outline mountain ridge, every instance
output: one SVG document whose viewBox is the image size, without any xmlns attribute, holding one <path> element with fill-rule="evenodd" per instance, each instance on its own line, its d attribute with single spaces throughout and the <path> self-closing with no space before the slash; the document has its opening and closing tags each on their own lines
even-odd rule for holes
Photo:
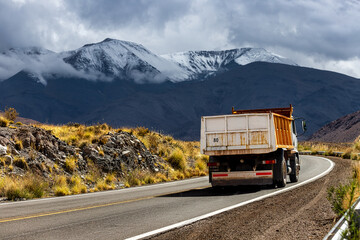
<svg viewBox="0 0 360 240">
<path fill-rule="evenodd" d="M 143 83 L 147 82 L 156 83 L 167 81 L 178 82 L 203 78 L 225 70 L 230 63 L 234 63 L 238 65 L 244 65 L 256 61 L 261 61 L 296 65 L 293 61 L 280 57 L 260 48 L 242 48 L 218 51 L 192 51 L 162 55 L 158 55 L 152 52 L 140 44 L 126 41 L 107 38 L 101 42 L 86 44 L 78 49 L 56 53 L 46 49 L 34 47 L 4 51 L 0 53 L 0 60 L 2 57 L 9 62 L 14 62 L 18 67 L 2 79 L 7 79 L 15 74 L 15 70 L 19 71 L 26 70 L 37 75 L 43 84 L 46 84 L 46 79 L 51 77 L 54 73 L 58 75 L 62 74 L 94 80 L 107 81 L 111 81 L 115 78 L 131 79 L 138 83 Z M 1 63 L 7 61 L 0 61 L 0 67 L 0 72 L 6 72 L 7 66 Z M 55 66 L 62 66 L 57 70 Z M 54 67 L 51 62 L 55 62 Z"/>
</svg>

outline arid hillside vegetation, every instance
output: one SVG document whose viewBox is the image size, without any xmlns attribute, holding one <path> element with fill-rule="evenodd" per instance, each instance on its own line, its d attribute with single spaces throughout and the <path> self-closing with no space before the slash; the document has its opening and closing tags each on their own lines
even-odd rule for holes
<svg viewBox="0 0 360 240">
<path fill-rule="evenodd" d="M 206 156 L 200 155 L 199 142 L 188 142 L 176 140 L 172 137 L 154 132 L 142 127 L 131 129 L 114 129 L 106 124 L 99 124 L 92 126 L 87 126 L 75 123 L 59 126 L 42 124 L 32 125 L 27 125 L 0 117 L 0 198 L 14 200 L 36 198 L 50 196 L 58 196 L 122 188 L 176 180 L 199 176 L 203 176 L 207 174 L 206 164 L 208 160 Z"/>
</svg>

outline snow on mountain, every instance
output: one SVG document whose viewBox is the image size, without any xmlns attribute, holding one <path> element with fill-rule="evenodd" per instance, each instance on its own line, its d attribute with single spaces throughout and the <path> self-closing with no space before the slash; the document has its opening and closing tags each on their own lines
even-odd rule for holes
<svg viewBox="0 0 360 240">
<path fill-rule="evenodd" d="M 74 51 L 68 52 L 64 60 L 78 70 L 81 70 L 87 73 L 100 74 L 104 74 L 109 77 L 120 77 L 129 76 L 139 82 L 156 80 L 154 82 L 162 81 L 167 78 L 173 81 L 180 81 L 185 79 L 188 77 L 186 73 L 179 65 L 154 54 L 144 47 L 142 45 L 130 42 L 111 39 L 106 39 L 99 43 L 86 45 Z"/>
<path fill-rule="evenodd" d="M 149 82 L 152 83 L 158 83 L 167 80 L 174 82 L 204 78 L 226 68 L 231 63 L 242 65 L 257 61 L 297 65 L 290 60 L 273 54 L 261 48 L 245 48 L 217 51 L 190 51 L 158 56 L 141 45 L 131 42 L 106 38 L 103 42 L 88 44 L 78 49 L 66 52 L 56 53 L 46 49 L 38 47 L 22 48 L 12 48 L 6 51 L 0 53 L 0 81 L 9 78 L 21 70 L 25 70 L 31 73 L 37 81 L 46 85 L 46 79 L 55 76 L 67 76 L 83 78 L 91 80 L 111 81 L 115 78 L 127 79 L 131 79 L 139 83 Z"/>
<path fill-rule="evenodd" d="M 260 48 L 242 48 L 240 49 L 235 49 L 219 51 L 194 51 L 182 52 L 171 54 L 161 55 L 166 59 L 175 63 L 177 63 L 191 73 L 192 77 L 195 77 L 199 74 L 209 74 L 217 72 L 217 71 L 233 61 L 240 65 L 244 65 L 248 64 L 252 62 L 260 61 L 274 63 L 280 63 L 292 65 L 297 65 L 290 60 L 276 55 L 269 52 L 264 49 Z"/>
<path fill-rule="evenodd" d="M 11 48 L 7 50 L 0 53 L 0 81 L 8 78 L 23 70 L 27 71 L 32 77 L 35 81 L 46 85 L 46 80 L 49 76 L 58 75 L 84 77 L 88 78 L 90 76 L 86 76 L 77 71 L 71 66 L 63 61 L 60 55 L 44 48 L 36 47 L 28 47 L 26 48 Z"/>
<path fill-rule="evenodd" d="M 254 62 L 261 62 L 278 63 L 297 66 L 297 64 L 289 59 L 283 57 L 269 52 L 266 50 L 262 48 L 241 48 L 242 52 L 242 54 L 234 60 L 240 65 L 245 65 Z"/>
<path fill-rule="evenodd" d="M 18 72 L 22 70 L 28 70 L 32 69 L 33 75 L 36 76 L 38 71 L 34 71 L 35 66 L 40 65 L 45 60 L 46 56 L 54 55 L 55 53 L 43 48 L 37 47 L 29 47 L 27 48 L 11 48 L 7 50 L 0 53 L 0 79 L 6 79 L 12 76 Z M 43 79 L 39 79 L 40 83 Z"/>
</svg>

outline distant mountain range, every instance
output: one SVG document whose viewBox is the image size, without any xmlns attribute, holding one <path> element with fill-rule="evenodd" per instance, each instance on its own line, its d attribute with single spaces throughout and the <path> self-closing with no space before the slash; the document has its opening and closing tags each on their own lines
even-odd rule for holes
<svg viewBox="0 0 360 240">
<path fill-rule="evenodd" d="M 115 78 L 132 79 L 139 83 L 157 83 L 166 81 L 177 82 L 197 79 L 212 75 L 234 63 L 238 65 L 245 65 L 249 63 L 258 61 L 296 65 L 290 60 L 273 54 L 261 48 L 246 48 L 218 51 L 193 51 L 164 55 L 160 56 L 153 53 L 141 45 L 126 41 L 122 41 L 108 38 L 101 42 L 93 44 L 88 44 L 78 49 L 71 51 L 56 53 L 39 47 L 10 49 L 0 54 L 0 72 L 8 72 L 5 78 L 10 77 L 20 71 L 25 69 L 35 74 L 42 83 L 46 84 L 46 78 L 51 78 L 53 74 L 64 76 L 78 77 L 93 80 L 110 81 Z"/>
<path fill-rule="evenodd" d="M 0 53 L 0 75 L 4 80 L 0 82 L 0 110 L 6 106 L 15 107 L 22 116 L 42 122 L 55 123 L 79 122 L 89 124 L 100 122 L 106 122 L 115 127 L 128 126 L 143 126 L 187 140 L 198 140 L 200 131 L 200 117 L 206 115 L 229 114 L 232 106 L 238 109 L 245 109 L 294 106 L 294 114 L 308 119 L 308 136 L 324 125 L 340 117 L 360 109 L 360 80 L 338 73 L 300 67 L 290 60 L 270 53 L 263 49 L 245 48 L 221 51 L 193 51 L 160 56 L 153 53 L 138 44 L 106 38 L 103 42 L 86 45 L 74 51 L 56 53 L 39 48 L 19 49 L 11 49 Z"/>
</svg>

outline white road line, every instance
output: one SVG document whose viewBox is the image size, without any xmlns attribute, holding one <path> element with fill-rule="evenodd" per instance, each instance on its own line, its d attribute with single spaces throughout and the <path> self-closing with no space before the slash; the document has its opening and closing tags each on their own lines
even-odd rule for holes
<svg viewBox="0 0 360 240">
<path fill-rule="evenodd" d="M 240 207 L 248 204 L 251 203 L 262 200 L 269 197 L 277 195 L 284 192 L 289 191 L 293 189 L 309 183 L 314 181 L 328 174 L 333 168 L 335 164 L 330 160 L 326 158 L 318 157 L 325 160 L 329 162 L 330 163 L 330 167 L 324 172 L 312 178 L 289 187 L 279 190 L 275 192 L 264 195 L 247 201 L 218 210 L 204 215 L 200 216 L 171 225 L 155 230 L 145 233 L 129 238 L 125 239 L 128 240 L 136 240 L 140 239 L 168 231 L 173 229 L 182 227 L 206 218 L 208 218 L 221 213 Z"/>
<path fill-rule="evenodd" d="M 127 188 L 114 190 L 104 191 L 74 195 L 63 196 L 46 198 L 36 199 L 23 201 L 4 203 L 0 203 L 0 208 L 3 207 L 10 205 L 17 204 L 30 204 L 34 202 L 45 201 L 55 201 L 63 199 L 72 198 L 83 198 L 89 196 L 105 195 L 109 195 L 119 193 L 140 191 L 141 190 L 153 188 L 160 188 L 165 185 L 178 185 L 185 184 L 189 182 L 193 182 L 200 181 L 208 177 L 197 177 L 195 178 L 181 180 L 169 182 L 153 184 L 154 185 L 148 185 L 136 187 Z"/>
</svg>

